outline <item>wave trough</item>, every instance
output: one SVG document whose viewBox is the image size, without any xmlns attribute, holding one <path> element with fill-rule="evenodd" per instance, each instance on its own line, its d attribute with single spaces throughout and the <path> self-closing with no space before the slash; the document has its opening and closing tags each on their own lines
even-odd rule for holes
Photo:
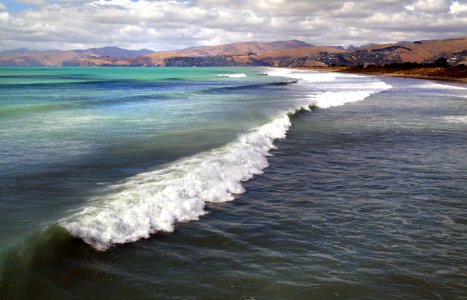
<svg viewBox="0 0 467 300">
<path fill-rule="evenodd" d="M 78 237 L 98 250 L 105 250 L 113 245 L 126 243 L 149 237 L 152 233 L 173 231 L 175 223 L 196 220 L 205 213 L 205 204 L 211 202 L 224 202 L 233 200 L 236 194 L 244 192 L 242 183 L 263 172 L 262 170 L 268 166 L 269 151 L 274 148 L 274 140 L 284 138 L 291 124 L 286 110 L 272 121 L 240 136 L 234 141 L 224 146 L 177 161 L 161 169 L 143 173 L 130 178 L 121 184 L 110 187 L 108 194 L 92 201 L 90 205 L 78 213 L 60 222 L 73 236 Z M 310 104 L 325 108 L 363 99 L 372 94 L 392 87 L 380 81 L 373 81 L 356 87 L 350 86 L 343 90 L 312 95 L 309 99 L 305 99 L 303 105 L 298 107 L 291 107 L 290 111 L 297 109 L 309 109 Z M 285 76 L 302 79 L 306 82 L 316 74 L 300 73 L 289 70 L 269 75 Z"/>
</svg>

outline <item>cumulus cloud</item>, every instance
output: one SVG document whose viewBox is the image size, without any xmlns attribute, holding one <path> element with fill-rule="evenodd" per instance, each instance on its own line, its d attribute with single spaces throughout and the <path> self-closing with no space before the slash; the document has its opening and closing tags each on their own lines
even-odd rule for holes
<svg viewBox="0 0 467 300">
<path fill-rule="evenodd" d="M 467 27 L 466 2 L 457 1 L 452 3 L 447 0 L 418 0 L 414 1 L 388 0 L 359 1 L 331 0 L 324 1 L 312 0 L 259 0 L 255 1 L 239 0 L 234 1 L 222 0 L 74 0 L 51 1 L 43 0 L 17 0 L 24 2 L 39 4 L 32 9 L 8 13 L 0 4 L 0 48 L 15 48 L 19 47 L 67 49 L 114 45 L 135 49 L 140 48 L 148 48 L 156 50 L 166 50 L 198 45 L 208 45 L 251 40 L 264 41 L 298 39 L 314 44 L 327 45 L 357 45 L 372 42 L 392 42 L 402 40 L 412 40 L 464 36 Z"/>
<path fill-rule="evenodd" d="M 454 1 L 450 7 L 450 12 L 454 15 L 465 13 L 467 12 L 467 3 L 463 4 L 461 3 L 456 1 L 455 3 Z"/>
<path fill-rule="evenodd" d="M 23 3 L 26 4 L 41 5 L 46 3 L 46 0 L 15 0 L 15 2 Z"/>
<path fill-rule="evenodd" d="M 445 12 L 449 11 L 450 0 L 419 0 L 417 1 L 410 6 L 414 8 L 414 10 L 416 10 L 422 12 L 430 12 L 434 13 Z"/>
</svg>

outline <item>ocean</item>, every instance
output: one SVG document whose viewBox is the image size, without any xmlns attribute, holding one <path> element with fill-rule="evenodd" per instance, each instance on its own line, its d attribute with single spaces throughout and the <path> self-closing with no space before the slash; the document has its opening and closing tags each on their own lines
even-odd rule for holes
<svg viewBox="0 0 467 300">
<path fill-rule="evenodd" d="M 466 85 L 410 79 L 271 68 L 168 68 L 0 67 L 0 299 L 465 299 L 467 291 L 467 89 Z"/>
</svg>

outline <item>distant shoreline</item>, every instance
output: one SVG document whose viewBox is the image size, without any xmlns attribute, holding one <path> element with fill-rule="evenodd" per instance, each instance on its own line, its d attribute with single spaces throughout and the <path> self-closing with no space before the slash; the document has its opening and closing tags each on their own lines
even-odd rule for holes
<svg viewBox="0 0 467 300">
<path fill-rule="evenodd" d="M 365 68 L 361 66 L 355 67 L 340 66 L 338 67 L 311 67 L 299 68 L 309 70 L 326 71 L 372 75 L 381 75 L 385 76 L 409 78 L 420 79 L 443 81 L 462 83 L 467 84 L 467 67 L 428 67 L 404 69 L 391 68 L 378 66 L 370 66 Z"/>
</svg>

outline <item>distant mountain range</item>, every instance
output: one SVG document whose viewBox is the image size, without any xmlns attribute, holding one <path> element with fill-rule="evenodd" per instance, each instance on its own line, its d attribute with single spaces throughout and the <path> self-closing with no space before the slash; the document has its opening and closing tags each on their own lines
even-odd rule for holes
<svg viewBox="0 0 467 300">
<path fill-rule="evenodd" d="M 94 48 L 83 50 L 61 51 L 57 50 L 39 51 L 33 51 L 26 49 L 19 49 L 0 52 L 0 65 L 33 66 L 175 66 L 183 67 L 201 66 L 266 66 L 289 67 L 344 66 L 375 65 L 379 66 L 409 62 L 420 63 L 430 63 L 442 57 L 446 58 L 449 64 L 454 65 L 467 64 L 467 37 L 454 39 L 404 42 L 388 44 L 370 44 L 360 47 L 350 47 L 346 49 L 339 46 L 315 46 L 299 40 L 267 42 L 247 42 L 205 47 L 194 47 L 172 51 L 154 52 L 146 49 L 138 50 L 128 50 L 116 47 Z"/>
<path fill-rule="evenodd" d="M 129 50 L 116 47 L 105 47 L 101 48 L 92 48 L 84 50 L 71 50 L 67 51 L 53 50 L 45 50 L 39 51 L 22 48 L 18 49 L 4 51 L 0 52 L 0 65 L 27 66 L 49 66 L 76 65 L 80 65 L 80 59 L 87 58 L 93 59 L 101 58 L 105 58 L 109 59 L 114 58 L 128 58 L 145 55 L 152 53 L 154 52 L 148 49 L 134 50 Z"/>
</svg>

